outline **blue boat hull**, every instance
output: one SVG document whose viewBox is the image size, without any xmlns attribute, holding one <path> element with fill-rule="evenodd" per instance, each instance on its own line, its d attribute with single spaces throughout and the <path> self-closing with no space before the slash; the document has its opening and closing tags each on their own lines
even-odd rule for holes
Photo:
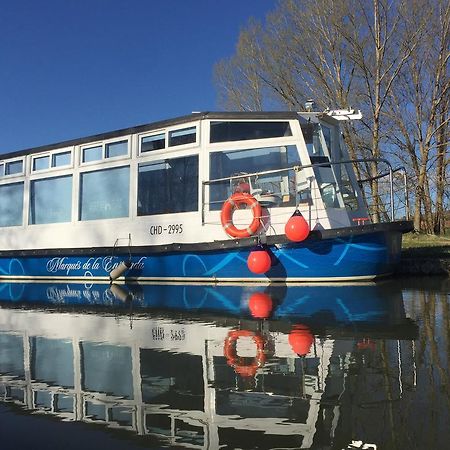
<svg viewBox="0 0 450 450">
<path fill-rule="evenodd" d="M 400 258 L 402 230 L 393 229 L 361 233 L 349 233 L 331 238 L 311 239 L 301 243 L 268 243 L 267 247 L 272 263 L 270 270 L 263 275 L 251 273 L 247 266 L 247 259 L 253 248 L 249 246 L 230 247 L 230 240 L 226 248 L 220 248 L 220 244 L 210 248 L 184 249 L 180 246 L 180 250 L 157 251 L 130 248 L 132 266 L 125 274 L 126 279 L 145 282 L 170 281 L 190 282 L 194 281 L 207 282 L 227 281 L 232 282 L 249 281 L 272 282 L 320 281 L 371 279 L 392 273 Z M 11 256 L 0 256 L 0 279 L 69 279 L 99 281 L 108 280 L 110 272 L 123 261 L 128 259 L 127 254 L 113 256 L 112 250 L 91 249 L 78 254 L 76 250 L 54 252 L 18 253 Z"/>
</svg>

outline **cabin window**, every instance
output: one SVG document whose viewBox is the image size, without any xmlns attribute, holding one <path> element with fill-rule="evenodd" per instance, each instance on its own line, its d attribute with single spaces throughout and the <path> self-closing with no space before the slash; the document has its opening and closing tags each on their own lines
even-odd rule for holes
<svg viewBox="0 0 450 450">
<path fill-rule="evenodd" d="M 334 164 L 330 164 L 330 156 L 332 141 L 332 129 L 328 127 L 318 124 L 301 124 L 303 134 L 310 158 L 311 163 L 314 164 L 314 172 L 320 191 L 322 200 L 326 208 L 342 208 L 341 197 L 336 180 L 336 173 L 340 173 L 340 168 Z"/>
<path fill-rule="evenodd" d="M 71 153 L 69 150 L 68 152 L 64 152 L 58 153 L 52 155 L 52 167 L 58 167 L 67 166 L 71 164 Z"/>
<path fill-rule="evenodd" d="M 214 143 L 230 141 L 234 141 L 272 138 L 288 136 L 293 136 L 288 122 L 211 122 L 210 131 L 210 142 Z"/>
<path fill-rule="evenodd" d="M 82 161 L 83 163 L 97 161 L 102 159 L 103 155 L 103 151 L 102 146 L 97 146 L 93 147 L 83 148 Z"/>
<path fill-rule="evenodd" d="M 128 155 L 128 140 L 118 141 L 110 142 L 103 144 L 94 145 L 82 148 L 81 163 L 88 163 L 98 161 L 105 159 L 115 158 Z"/>
<path fill-rule="evenodd" d="M 210 195 L 211 209 L 220 209 L 224 201 L 235 192 L 249 192 L 253 195 L 272 196 L 272 200 L 277 203 L 270 206 L 289 206 L 295 203 L 295 176 L 293 170 L 288 170 L 276 173 L 248 177 L 246 174 L 287 168 L 300 163 L 296 146 L 277 146 L 263 148 L 217 152 L 211 153 L 210 166 L 210 179 L 217 179 L 240 175 L 241 178 L 211 184 Z"/>
<path fill-rule="evenodd" d="M 29 224 L 39 224 L 71 222 L 72 202 L 72 175 L 68 176 L 49 178 L 37 180 L 32 180 L 30 186 L 30 209 Z"/>
<path fill-rule="evenodd" d="M 0 227 L 17 226 L 23 224 L 23 208 L 24 186 L 24 182 L 19 183 L 0 185 Z"/>
<path fill-rule="evenodd" d="M 328 127 L 322 125 L 321 127 L 325 142 L 328 149 L 328 152 L 331 153 L 332 146 L 331 135 L 331 129 Z"/>
<path fill-rule="evenodd" d="M 49 168 L 50 161 L 50 157 L 48 156 L 44 156 L 42 157 L 37 157 L 33 159 L 33 171 L 45 170 Z"/>
<path fill-rule="evenodd" d="M 128 166 L 126 167 L 114 168 L 83 173 L 81 174 L 80 185 L 80 220 L 90 220 L 128 217 L 129 213 L 129 198 L 130 170 Z"/>
<path fill-rule="evenodd" d="M 169 146 L 175 146 L 187 144 L 196 142 L 196 126 L 192 127 L 175 130 L 169 132 Z"/>
<path fill-rule="evenodd" d="M 194 155 L 180 158 L 175 158 L 157 162 L 139 164 L 138 185 L 138 202 L 137 213 L 139 216 L 194 211 L 198 211 L 198 156 Z"/>
<path fill-rule="evenodd" d="M 329 161 L 328 156 L 323 147 L 322 142 L 320 138 L 320 128 L 318 124 L 310 124 L 312 123 L 303 124 L 302 122 L 301 127 L 303 135 L 309 155 L 310 155 L 311 163 Z"/>
<path fill-rule="evenodd" d="M 55 168 L 59 167 L 70 166 L 71 162 L 71 151 L 67 151 L 65 152 L 61 152 L 50 154 L 33 157 L 32 162 L 32 170 L 33 172 L 37 171 L 48 170 L 51 168 Z"/>
<path fill-rule="evenodd" d="M 141 153 L 157 150 L 164 149 L 165 147 L 165 133 L 161 133 L 153 135 L 142 137 L 141 140 Z"/>
<path fill-rule="evenodd" d="M 5 175 L 9 175 L 22 174 L 23 172 L 23 162 L 24 161 L 21 160 L 17 161 L 7 162 L 5 166 Z"/>
<path fill-rule="evenodd" d="M 124 140 L 126 141 L 113 142 L 113 143 L 106 144 L 106 158 L 110 158 L 127 155 L 128 153 L 128 141 Z"/>
<path fill-rule="evenodd" d="M 351 179 L 349 175 L 349 170 L 352 171 L 351 166 L 347 164 L 340 166 L 340 170 L 335 172 L 339 184 L 343 199 L 344 205 L 347 209 L 353 210 L 357 210 L 359 208 L 357 194 L 353 185 Z"/>
</svg>

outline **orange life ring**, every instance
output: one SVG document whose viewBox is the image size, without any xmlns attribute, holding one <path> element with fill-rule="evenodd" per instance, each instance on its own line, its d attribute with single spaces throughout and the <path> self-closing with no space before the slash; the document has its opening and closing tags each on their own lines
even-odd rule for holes
<svg viewBox="0 0 450 450">
<path fill-rule="evenodd" d="M 249 237 L 255 234 L 259 227 L 262 213 L 262 208 L 258 201 L 250 194 L 246 193 L 235 193 L 224 202 L 221 212 L 221 223 L 226 233 L 232 237 L 241 238 Z M 251 207 L 253 215 L 253 219 L 250 225 L 243 229 L 239 229 L 232 223 L 232 217 L 234 210 L 245 204 Z"/>
<path fill-rule="evenodd" d="M 261 335 L 247 330 L 234 330 L 229 332 L 224 344 L 224 355 L 227 360 L 227 364 L 234 368 L 235 372 L 240 375 L 248 377 L 255 375 L 258 368 L 263 366 L 266 360 L 266 356 L 264 352 L 265 341 Z M 255 357 L 248 363 L 246 363 L 247 357 L 241 357 L 237 355 L 236 346 L 239 337 L 251 337 L 255 343 L 257 352 Z"/>
</svg>

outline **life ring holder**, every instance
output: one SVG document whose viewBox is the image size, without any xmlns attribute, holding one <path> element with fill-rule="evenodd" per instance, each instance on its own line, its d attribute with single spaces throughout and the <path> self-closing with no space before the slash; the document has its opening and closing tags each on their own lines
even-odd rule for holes
<svg viewBox="0 0 450 450">
<path fill-rule="evenodd" d="M 266 361 L 266 356 L 264 352 L 265 340 L 260 334 L 245 330 L 233 330 L 229 332 L 224 344 L 224 355 L 227 360 L 227 364 L 234 368 L 235 372 L 243 376 L 254 376 L 258 368 L 262 367 Z M 240 337 L 251 337 L 256 345 L 256 355 L 250 363 L 245 362 L 250 358 L 246 357 L 241 357 L 237 355 L 236 347 L 237 341 Z"/>
<path fill-rule="evenodd" d="M 229 236 L 237 238 L 243 238 L 250 237 L 256 233 L 261 224 L 262 208 L 260 204 L 251 194 L 245 193 L 235 193 L 224 202 L 221 212 L 221 222 L 225 231 Z M 239 208 L 242 205 L 248 205 L 252 209 L 253 219 L 248 227 L 241 229 L 237 228 L 233 223 L 232 218 L 235 209 Z"/>
</svg>

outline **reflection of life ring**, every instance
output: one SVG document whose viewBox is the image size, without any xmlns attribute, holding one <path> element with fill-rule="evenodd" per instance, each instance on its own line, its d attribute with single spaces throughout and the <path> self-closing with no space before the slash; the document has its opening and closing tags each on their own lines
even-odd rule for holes
<svg viewBox="0 0 450 450">
<path fill-rule="evenodd" d="M 227 364 L 234 368 L 235 372 L 240 375 L 246 377 L 252 377 L 255 375 L 258 368 L 263 366 L 266 360 L 266 356 L 264 352 L 264 347 L 265 341 L 261 335 L 247 330 L 234 330 L 229 332 L 224 344 L 224 355 L 227 360 Z M 253 359 L 245 357 L 241 357 L 237 355 L 236 346 L 239 337 L 251 337 L 256 345 L 257 354 Z M 245 361 L 250 359 L 251 359 L 250 364 Z"/>
<path fill-rule="evenodd" d="M 262 213 L 261 205 L 258 202 L 251 194 L 245 193 L 235 193 L 224 202 L 221 212 L 221 223 L 226 233 L 232 237 L 241 238 L 249 237 L 255 234 L 259 227 Z M 253 219 L 250 225 L 242 230 L 235 227 L 232 221 L 232 217 L 234 210 L 245 204 L 251 207 L 253 215 Z"/>
<path fill-rule="evenodd" d="M 359 350 L 363 350 L 368 349 L 372 351 L 375 351 L 376 347 L 376 342 L 368 338 L 364 338 L 363 340 L 357 343 L 357 347 Z"/>
</svg>

